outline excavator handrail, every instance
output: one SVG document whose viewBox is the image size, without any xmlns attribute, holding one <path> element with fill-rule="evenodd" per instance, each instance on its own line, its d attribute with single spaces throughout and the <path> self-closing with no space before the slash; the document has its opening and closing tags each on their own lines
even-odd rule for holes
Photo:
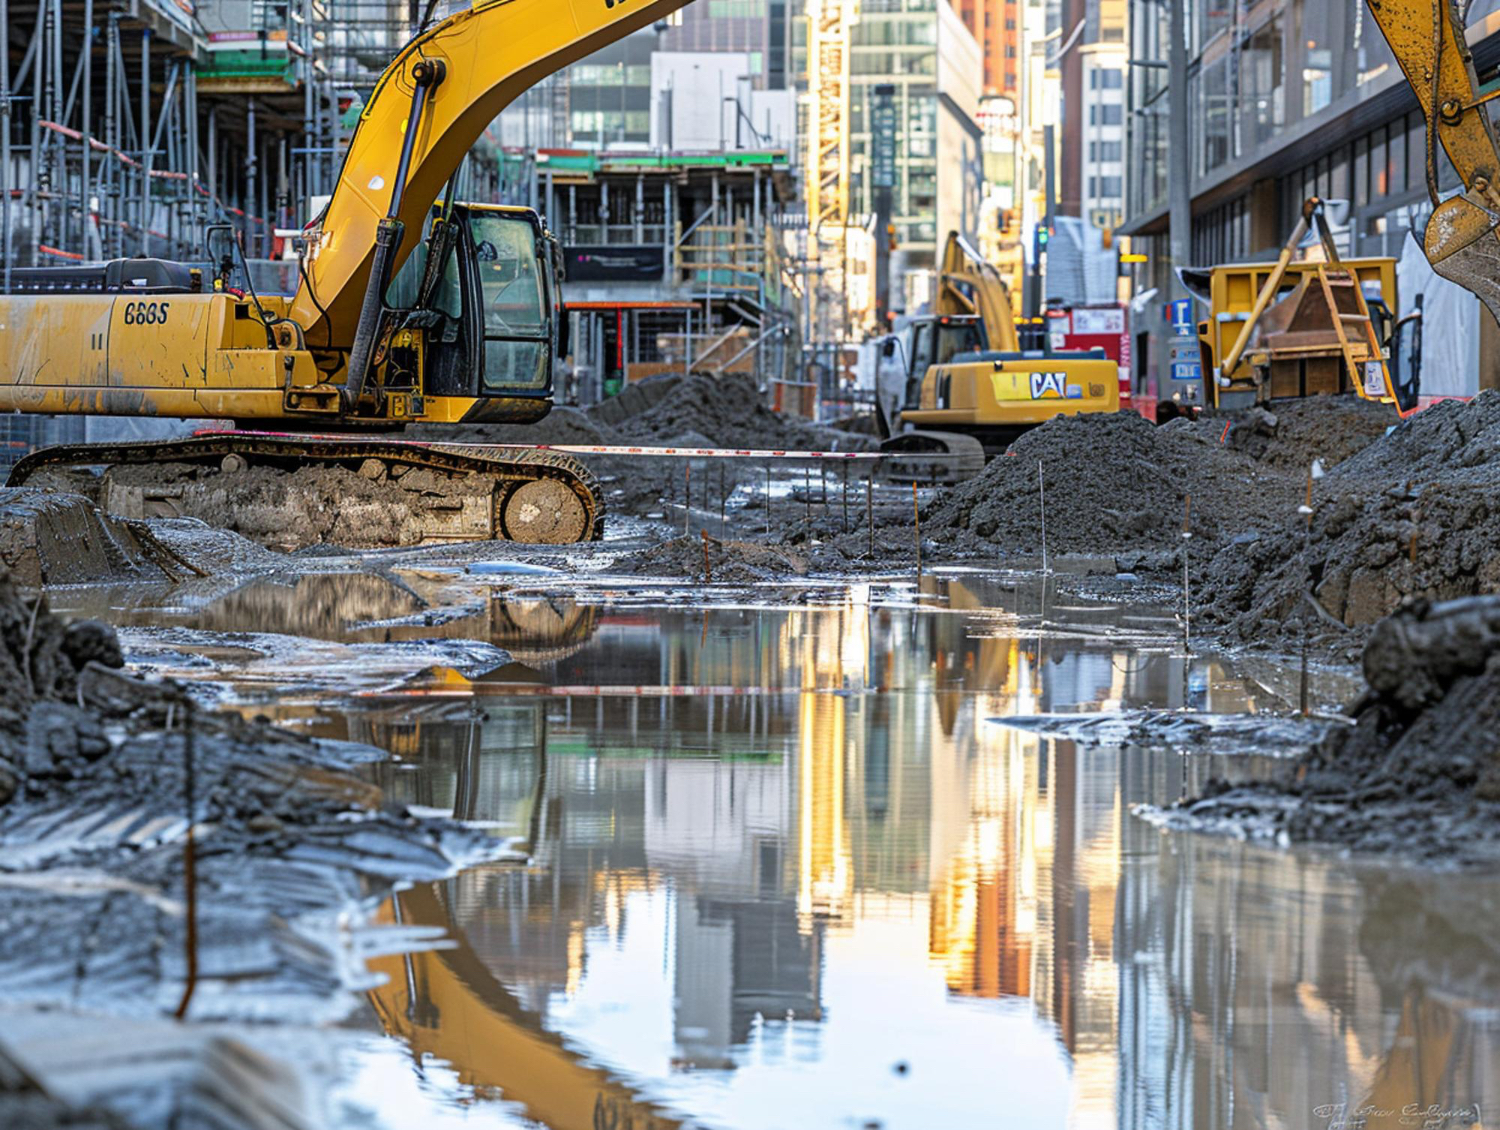
<svg viewBox="0 0 1500 1130">
<path fill-rule="evenodd" d="M 363 110 L 343 162 L 338 182 L 318 227 L 309 233 L 303 278 L 289 311 L 312 345 L 347 349 L 352 342 L 375 251 L 377 230 L 391 203 L 394 172 L 407 132 L 416 68 L 442 63 L 443 76 L 421 109 L 396 218 L 405 229 L 393 263 L 397 270 L 420 239 L 428 210 L 473 144 L 506 106 L 539 80 L 586 55 L 685 6 L 690 0 L 479 0 L 472 7 L 458 11 L 413 38 L 386 68 Z"/>
</svg>

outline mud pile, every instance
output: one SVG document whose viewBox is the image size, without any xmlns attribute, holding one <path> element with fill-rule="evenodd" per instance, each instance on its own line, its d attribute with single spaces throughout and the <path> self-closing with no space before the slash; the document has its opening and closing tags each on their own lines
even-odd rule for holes
<svg viewBox="0 0 1500 1130">
<path fill-rule="evenodd" d="M 924 528 L 941 540 L 944 530 L 968 530 L 1008 553 L 1040 554 L 1043 540 L 1043 512 L 1038 470 L 1045 493 L 1046 544 L 1050 553 L 1113 553 L 1174 550 L 1179 544 L 1189 495 L 1194 549 L 1214 545 L 1260 524 L 1279 525 L 1296 506 L 1294 477 L 1229 448 L 1208 427 L 1182 420 L 1158 427 L 1132 413 L 1059 417 L 1017 438 L 1008 455 L 992 460 L 980 475 L 941 493 L 924 518 Z"/>
<path fill-rule="evenodd" d="M 1385 435 L 1399 420 L 1391 407 L 1352 396 L 1321 396 L 1275 403 L 1273 410 L 1254 408 L 1233 419 L 1225 436 L 1223 418 L 1209 417 L 1194 425 L 1265 465 L 1305 474 L 1316 458 L 1329 468 L 1343 462 Z"/>
<path fill-rule="evenodd" d="M 655 406 L 618 424 L 618 432 L 631 443 L 662 442 L 688 433 L 707 437 L 713 446 L 776 450 L 871 450 L 877 445 L 870 439 L 772 410 L 766 406 L 753 376 L 728 373 L 718 377 L 697 375 L 681 380 Z"/>
<path fill-rule="evenodd" d="M 1485 392 L 1468 404 L 1450 400 L 1423 411 L 1334 468 L 1317 484 L 1308 553 L 1304 556 L 1305 525 L 1295 520 L 1268 525 L 1224 548 L 1208 565 L 1199 581 L 1206 598 L 1201 613 L 1206 623 L 1221 625 L 1232 639 L 1261 643 L 1286 641 L 1298 634 L 1309 576 L 1322 611 L 1315 614 L 1314 635 L 1322 643 L 1349 646 L 1372 624 L 1411 598 L 1439 601 L 1500 590 L 1500 524 L 1495 511 L 1500 492 L 1500 394 Z"/>
<path fill-rule="evenodd" d="M 0 951 L 0 1009 L 33 1008 L 141 1021 L 172 1015 L 189 976 L 185 953 L 186 829 L 196 825 L 197 979 L 189 1019 L 303 1026 L 339 1022 L 357 1006 L 368 946 L 393 948 L 369 922 L 372 900 L 399 881 L 439 880 L 466 863 L 503 856 L 501 845 L 448 821 L 414 818 L 353 773 L 357 764 L 384 756 L 370 747 L 313 740 L 230 715 L 203 712 L 174 684 L 145 682 L 120 672 L 120 649 L 112 629 L 98 623 L 61 624 L 38 597 L 26 597 L 0 574 L 0 675 L 9 689 L 0 712 Z M 166 1078 L 144 1085 L 155 1066 L 144 1051 L 134 1087 L 112 1090 L 107 1101 L 128 1124 L 177 1125 L 174 1109 L 190 1098 Z M 0 1073 L 0 1126 L 21 1125 L 40 1102 L 37 1086 L 13 1087 Z M 48 1058 L 27 1056 L 36 1083 L 48 1084 Z M 397 944 L 426 944 L 414 936 Z"/>
<path fill-rule="evenodd" d="M 1375 850 L 1470 862 L 1500 859 L 1500 667 L 1500 597 L 1488 596 L 1437 604 L 1420 603 L 1379 623 L 1362 655 L 1369 690 L 1351 709 L 1354 725 L 1334 728 L 1298 762 L 1280 787 L 1234 788 L 1212 785 L 1204 798 L 1178 805 L 1167 816 L 1192 826 L 1234 827 L 1290 840 L 1332 843 L 1360 850 Z"/>
<path fill-rule="evenodd" d="M 630 575 L 715 582 L 750 583 L 789 576 L 806 576 L 810 568 L 808 558 L 786 549 L 761 543 L 693 536 L 679 537 L 617 560 L 609 571 Z"/>
<path fill-rule="evenodd" d="M 89 499 L 77 494 L 52 492 L 35 488 L 0 488 L 0 566 L 22 584 L 32 586 L 109 581 L 168 581 L 198 574 L 199 568 L 158 537 L 145 523 L 130 521 L 100 511 Z"/>
</svg>

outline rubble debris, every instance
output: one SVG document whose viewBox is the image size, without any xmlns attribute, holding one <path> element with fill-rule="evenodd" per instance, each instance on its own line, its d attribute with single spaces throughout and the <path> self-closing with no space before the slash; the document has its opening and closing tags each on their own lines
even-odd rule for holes
<svg viewBox="0 0 1500 1130">
<path fill-rule="evenodd" d="M 1297 640 L 1309 571 L 1322 614 L 1311 625 L 1316 644 L 1353 656 L 1369 627 L 1410 599 L 1437 601 L 1500 591 L 1500 522 L 1495 521 L 1495 499 L 1500 496 L 1500 394 L 1487 391 L 1471 402 L 1446 401 L 1421 412 L 1351 458 L 1331 468 L 1316 488 L 1308 557 L 1304 558 L 1304 525 L 1294 518 L 1263 526 L 1226 544 L 1206 565 L 1197 583 L 1205 598 L 1199 614 L 1203 624 L 1219 628 L 1232 642 L 1286 647 Z"/>
<path fill-rule="evenodd" d="M 1350 710 L 1354 725 L 1331 728 L 1277 783 L 1247 788 L 1212 781 L 1201 798 L 1182 802 L 1158 816 L 1170 826 L 1228 829 L 1291 842 L 1329 843 L 1349 848 L 1465 863 L 1500 861 L 1500 634 L 1500 595 L 1433 604 L 1421 601 L 1381 622 L 1372 632 L 1362 660 L 1369 689 Z"/>
</svg>

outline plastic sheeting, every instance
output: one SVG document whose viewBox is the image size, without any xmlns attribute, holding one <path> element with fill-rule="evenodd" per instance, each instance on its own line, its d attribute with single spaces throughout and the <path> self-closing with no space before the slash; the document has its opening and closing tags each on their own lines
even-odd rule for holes
<svg viewBox="0 0 1500 1130">
<path fill-rule="evenodd" d="M 1116 250 L 1103 248 L 1103 231 L 1076 217 L 1055 217 L 1054 222 L 1055 232 L 1048 246 L 1046 287 L 1046 299 L 1050 302 L 1057 301 L 1069 306 L 1111 304 L 1117 301 L 1118 257 Z"/>
<path fill-rule="evenodd" d="M 1436 274 L 1427 260 L 1413 233 L 1408 232 L 1398 261 L 1397 274 L 1400 307 L 1399 315 L 1404 316 L 1416 310 L 1416 295 L 1423 295 L 1422 367 L 1420 392 L 1423 397 L 1472 396 L 1478 392 L 1479 319 L 1482 315 L 1478 299 L 1468 291 Z"/>
</svg>

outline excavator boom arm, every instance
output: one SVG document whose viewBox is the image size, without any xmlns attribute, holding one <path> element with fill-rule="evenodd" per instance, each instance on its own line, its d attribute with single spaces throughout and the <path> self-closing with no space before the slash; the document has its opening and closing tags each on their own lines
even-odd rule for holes
<svg viewBox="0 0 1500 1130">
<path fill-rule="evenodd" d="M 1476 294 L 1500 322 L 1500 180 L 1500 154 L 1489 117 L 1486 96 L 1481 96 L 1461 13 L 1453 0 L 1367 0 L 1368 6 L 1416 96 L 1427 124 L 1426 169 L 1429 191 L 1435 206 L 1423 237 L 1423 251 L 1437 273 Z M 1440 143 L 1463 182 L 1463 194 L 1441 201 L 1435 154 Z"/>
<path fill-rule="evenodd" d="M 1010 296 L 999 271 L 957 232 L 950 232 L 946 243 L 939 273 L 937 298 L 933 313 L 940 315 L 979 315 L 983 321 L 991 350 L 1016 353 L 1020 348 Z"/>
<path fill-rule="evenodd" d="M 429 73 L 433 62 L 441 63 L 441 81 L 431 86 L 420 109 L 395 219 L 405 227 L 393 264 L 398 269 L 421 237 L 426 213 L 471 147 L 508 104 L 545 76 L 685 6 L 691 0 L 480 0 L 415 37 L 385 70 L 357 124 L 336 188 L 318 230 L 310 235 L 305 275 L 289 313 L 306 331 L 309 344 L 346 348 L 352 343 L 375 252 L 378 228 L 390 209 L 418 76 Z"/>
</svg>

